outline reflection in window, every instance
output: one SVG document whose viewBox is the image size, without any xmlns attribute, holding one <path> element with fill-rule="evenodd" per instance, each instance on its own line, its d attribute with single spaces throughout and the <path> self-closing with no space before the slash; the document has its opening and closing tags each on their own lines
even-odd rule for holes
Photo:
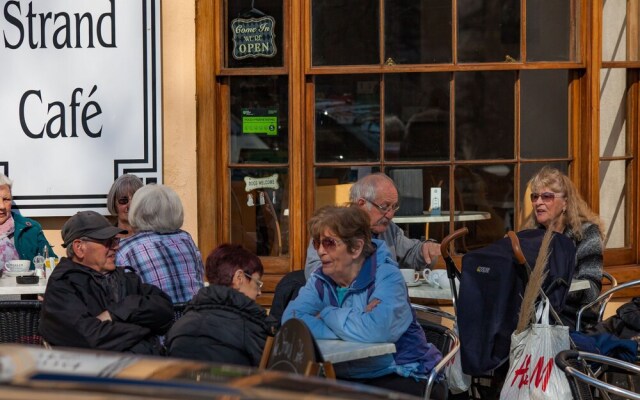
<svg viewBox="0 0 640 400">
<path fill-rule="evenodd" d="M 536 0 L 527 2 L 527 22 L 526 27 L 527 61 L 568 61 L 575 58 L 571 34 L 576 27 L 571 26 L 571 9 L 577 6 L 577 2 L 570 0 L 559 1 L 555 0 Z"/>
<path fill-rule="evenodd" d="M 496 62 L 520 60 L 520 0 L 505 0 L 498 2 L 490 0 L 458 0 L 458 61 L 467 63 L 480 62 Z"/>
<path fill-rule="evenodd" d="M 428 74 L 385 74 L 385 115 L 384 119 L 385 129 L 385 159 L 390 160 L 418 160 L 422 161 L 449 160 L 449 115 L 449 104 L 450 100 L 449 91 L 450 73 L 430 73 Z"/>
<path fill-rule="evenodd" d="M 379 75 L 350 75 L 332 76 L 326 75 L 316 77 L 315 108 L 315 125 L 316 161 L 325 162 L 376 161 L 380 158 L 380 105 Z"/>
<path fill-rule="evenodd" d="M 477 159 L 511 159 L 514 155 L 514 94 L 515 72 L 511 71 L 501 72 L 464 72 L 455 74 L 455 94 L 456 142 L 455 155 L 456 159 L 472 160 Z"/>
<path fill-rule="evenodd" d="M 605 242 L 606 248 L 620 248 L 628 246 L 630 237 L 628 220 L 627 215 L 630 208 L 626 187 L 628 163 L 625 159 L 618 161 L 600 161 L 600 215 L 605 226 L 606 231 Z"/>
<path fill-rule="evenodd" d="M 230 157 L 230 163 L 286 163 L 288 159 L 288 92 L 286 76 L 257 76 L 253 77 L 231 77 L 231 110 L 230 123 L 231 131 L 230 146 L 231 150 Z"/>
<path fill-rule="evenodd" d="M 530 71 L 521 71 L 520 76 L 521 88 L 520 93 L 521 109 L 521 156 L 527 158 L 543 158 L 568 157 L 568 115 L 570 114 L 568 96 L 568 70 L 532 70 Z"/>
<path fill-rule="evenodd" d="M 385 5 L 385 60 L 392 59 L 395 64 L 448 63 L 452 60 L 451 42 L 452 34 L 452 0 L 425 0 L 421 1 L 409 0 L 386 0 Z"/>
<path fill-rule="evenodd" d="M 380 63 L 379 46 L 379 6 L 378 1 L 364 0 L 312 0 L 312 64 L 317 66 L 334 65 L 363 65 Z"/>
<path fill-rule="evenodd" d="M 289 254 L 289 214 L 288 171 L 284 169 L 262 169 L 258 170 L 240 169 L 231 169 L 231 242 L 242 245 L 259 256 L 283 256 Z"/>
<path fill-rule="evenodd" d="M 603 21 L 602 25 L 602 61 L 636 61 L 640 60 L 640 14 L 638 11 L 638 0 L 625 2 L 603 1 L 602 6 Z"/>
</svg>

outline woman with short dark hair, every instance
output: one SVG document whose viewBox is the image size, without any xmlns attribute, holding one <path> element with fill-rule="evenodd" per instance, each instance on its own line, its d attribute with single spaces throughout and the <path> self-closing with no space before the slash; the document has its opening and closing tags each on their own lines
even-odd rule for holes
<svg viewBox="0 0 640 400">
<path fill-rule="evenodd" d="M 118 236 L 122 238 L 132 236 L 134 232 L 129 222 L 129 214 L 132 198 L 136 191 L 144 185 L 141 179 L 132 174 L 123 174 L 114 181 L 107 196 L 107 206 L 108 210 L 116 219 L 116 226 L 127 231 L 127 233 Z"/>
<path fill-rule="evenodd" d="M 206 275 L 210 285 L 201 289 L 189 304 L 184 315 L 176 322 L 167 335 L 167 347 L 170 356 L 206 361 L 255 366 L 259 364 L 267 335 L 271 335 L 276 321 L 266 315 L 266 311 L 254 301 L 261 294 L 263 267 L 258 257 L 239 245 L 222 244 L 209 255 L 206 261 Z"/>
</svg>

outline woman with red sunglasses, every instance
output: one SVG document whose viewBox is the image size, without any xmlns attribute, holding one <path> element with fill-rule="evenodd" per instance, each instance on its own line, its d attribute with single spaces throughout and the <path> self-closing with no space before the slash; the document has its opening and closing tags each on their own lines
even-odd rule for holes
<svg viewBox="0 0 640 400">
<path fill-rule="evenodd" d="M 304 320 L 316 339 L 337 339 L 360 342 L 395 342 L 397 353 L 372 357 L 335 364 L 335 370 L 338 378 L 422 396 L 426 388 L 426 377 L 442 357 L 441 353 L 427 341 L 423 330 L 418 323 L 410 304 L 404 279 L 384 240 L 372 239 L 369 215 L 359 207 L 326 206 L 318 210 L 308 223 L 313 245 L 321 262 L 321 267 L 313 272 L 296 298 L 289 303 L 283 315 L 283 322 L 293 318 Z"/>
<path fill-rule="evenodd" d="M 131 200 L 135 192 L 144 185 L 141 179 L 132 174 L 124 174 L 117 178 L 112 185 L 107 197 L 107 207 L 109 211 L 116 219 L 115 226 L 128 232 L 119 236 L 121 238 L 129 237 L 134 233 L 129 221 L 128 216 Z"/>
<path fill-rule="evenodd" d="M 569 177 L 555 168 L 545 166 L 531 178 L 528 185 L 531 191 L 530 198 L 532 205 L 532 211 L 525 221 L 524 228 L 550 228 L 571 238 L 576 246 L 576 266 L 573 279 L 581 279 L 590 281 L 590 289 L 569 293 L 563 315 L 570 326 L 575 324 L 575 313 L 581 306 L 594 300 L 600 294 L 603 265 L 603 252 L 604 228 L 599 216 L 590 209 Z"/>
</svg>

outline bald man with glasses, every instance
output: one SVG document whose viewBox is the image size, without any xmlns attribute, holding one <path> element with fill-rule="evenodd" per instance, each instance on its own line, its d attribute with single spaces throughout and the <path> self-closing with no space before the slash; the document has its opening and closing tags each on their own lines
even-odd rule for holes
<svg viewBox="0 0 640 400">
<path fill-rule="evenodd" d="M 119 245 L 118 235 L 127 232 L 114 226 L 103 216 L 93 211 L 82 211 L 70 218 L 62 227 L 62 236 L 67 254 L 56 267 L 49 278 L 43 302 L 39 329 L 44 339 L 53 346 L 75 347 L 145 354 L 160 354 L 161 347 L 158 338 L 170 328 L 174 316 L 172 303 L 169 296 L 153 285 L 143 283 L 135 272 L 129 268 L 115 267 L 115 253 Z"/>
<path fill-rule="evenodd" d="M 423 241 L 406 237 L 403 230 L 392 222 L 392 218 L 400 207 L 398 201 L 398 191 L 392 179 L 382 173 L 375 173 L 366 176 L 354 183 L 350 190 L 350 202 L 355 206 L 362 208 L 369 215 L 373 237 L 384 240 L 401 268 L 423 269 L 425 266 L 429 267 L 434 264 L 440 254 L 440 244 L 432 240 Z M 309 277 L 311 273 L 321 266 L 321 262 L 312 242 L 308 247 L 305 268 L 305 278 Z"/>
</svg>

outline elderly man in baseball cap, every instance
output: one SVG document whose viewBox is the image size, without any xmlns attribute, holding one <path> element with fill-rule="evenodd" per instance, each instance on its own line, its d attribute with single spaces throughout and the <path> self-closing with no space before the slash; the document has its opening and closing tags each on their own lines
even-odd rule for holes
<svg viewBox="0 0 640 400">
<path fill-rule="evenodd" d="M 114 226 L 103 216 L 93 211 L 82 211 L 70 218 L 62 228 L 63 245 L 66 249 L 67 256 L 62 259 L 49 278 L 42 307 L 40 331 L 44 339 L 53 346 L 77 347 L 116 351 L 124 351 L 142 354 L 159 354 L 160 347 L 157 336 L 165 333 L 173 322 L 173 310 L 170 298 L 155 286 L 142 283 L 137 275 L 130 269 L 115 266 L 115 254 L 119 244 L 118 234 L 127 232 Z"/>
</svg>

